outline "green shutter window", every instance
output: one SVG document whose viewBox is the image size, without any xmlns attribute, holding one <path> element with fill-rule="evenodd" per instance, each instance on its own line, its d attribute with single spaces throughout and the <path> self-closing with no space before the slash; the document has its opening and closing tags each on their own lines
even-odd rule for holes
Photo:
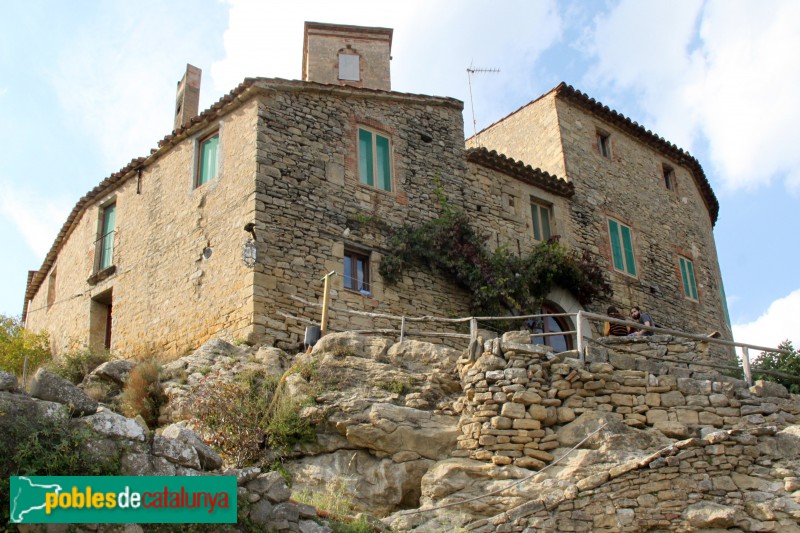
<svg viewBox="0 0 800 533">
<path fill-rule="evenodd" d="M 631 235 L 630 228 L 624 225 L 620 225 L 622 236 L 623 246 L 625 257 L 626 272 L 632 276 L 636 276 L 636 270 Z"/>
<path fill-rule="evenodd" d="M 358 155 L 359 161 L 359 179 L 362 184 L 373 186 L 386 191 L 391 191 L 391 144 L 389 138 L 359 127 Z"/>
<path fill-rule="evenodd" d="M 694 275 L 693 262 L 680 256 L 680 265 L 685 297 L 695 300 L 698 300 L 695 277 Z"/>
<path fill-rule="evenodd" d="M 359 129 L 359 170 L 360 182 L 370 186 L 374 185 L 373 150 L 373 134 L 367 130 Z"/>
<path fill-rule="evenodd" d="M 199 173 L 198 175 L 197 186 L 201 186 L 209 181 L 217 178 L 218 174 L 218 162 L 219 134 L 217 133 L 201 142 L 200 149 Z"/>
<path fill-rule="evenodd" d="M 376 135 L 376 150 L 378 183 L 377 186 L 381 189 L 387 191 L 391 191 L 390 169 L 390 156 L 389 139 L 380 135 Z"/>
<path fill-rule="evenodd" d="M 100 250 L 99 271 L 109 267 L 113 264 L 113 250 L 114 240 L 115 218 L 115 204 L 107 206 L 103 211 L 102 234 L 100 240 Z"/>
<path fill-rule="evenodd" d="M 532 220 L 535 240 L 540 241 L 542 240 L 541 233 L 539 218 L 539 208 L 537 204 L 532 204 L 531 206 Z"/>
<path fill-rule="evenodd" d="M 622 248 L 620 243 L 619 226 L 616 221 L 609 219 L 609 230 L 611 241 L 612 252 L 614 268 L 618 270 L 624 270 L 624 264 L 622 252 Z"/>
</svg>

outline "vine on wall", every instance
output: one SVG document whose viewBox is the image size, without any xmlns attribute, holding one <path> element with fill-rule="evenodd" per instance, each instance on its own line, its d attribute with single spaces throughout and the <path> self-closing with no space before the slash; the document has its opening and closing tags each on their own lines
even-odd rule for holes
<svg viewBox="0 0 800 533">
<path fill-rule="evenodd" d="M 548 293 L 555 287 L 567 288 L 584 306 L 600 296 L 611 297 L 612 290 L 602 270 L 591 254 L 570 249 L 554 240 L 537 245 L 528 253 L 520 256 L 512 254 L 505 246 L 490 252 L 486 246 L 488 235 L 474 228 L 463 211 L 451 208 L 441 191 L 437 190 L 443 213 L 437 218 L 420 225 L 405 225 L 397 229 L 388 242 L 389 251 L 382 259 L 379 272 L 388 283 L 398 283 L 406 269 L 412 265 L 437 270 L 471 294 L 471 312 L 477 315 L 521 315 L 537 311 Z"/>
</svg>

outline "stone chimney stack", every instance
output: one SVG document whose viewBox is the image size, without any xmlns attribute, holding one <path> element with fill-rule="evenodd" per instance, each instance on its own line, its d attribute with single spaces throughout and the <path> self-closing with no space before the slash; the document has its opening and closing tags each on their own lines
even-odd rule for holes
<svg viewBox="0 0 800 533">
<path fill-rule="evenodd" d="M 388 28 L 351 26 L 310 22 L 305 22 L 302 74 L 302 80 L 327 84 L 336 84 L 391 91 L 390 74 L 391 46 L 393 30 Z"/>
<path fill-rule="evenodd" d="M 186 71 L 182 78 L 178 83 L 177 89 L 174 126 L 174 130 L 178 130 L 180 127 L 188 125 L 192 118 L 196 117 L 199 112 L 199 99 L 201 79 L 201 69 L 187 63 Z"/>
</svg>

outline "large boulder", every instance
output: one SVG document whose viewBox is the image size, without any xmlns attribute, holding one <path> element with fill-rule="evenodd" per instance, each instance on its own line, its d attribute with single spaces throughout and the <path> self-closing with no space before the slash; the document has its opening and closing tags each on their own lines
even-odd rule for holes
<svg viewBox="0 0 800 533">
<path fill-rule="evenodd" d="M 312 354 L 332 354 L 338 356 L 351 356 L 379 360 L 383 360 L 389 347 L 393 342 L 389 339 L 381 337 L 367 336 L 350 332 L 342 332 L 328 334 L 321 338 L 315 345 L 312 350 Z"/>
<path fill-rule="evenodd" d="M 88 375 L 108 381 L 112 382 L 119 386 L 124 386 L 130 372 L 136 365 L 133 361 L 125 360 L 116 360 L 112 361 L 108 361 L 100 365 Z"/>
<path fill-rule="evenodd" d="M 32 378 L 30 394 L 33 397 L 66 405 L 73 416 L 79 416 L 96 413 L 98 405 L 97 401 L 89 397 L 80 389 L 60 376 L 41 367 Z"/>
<path fill-rule="evenodd" d="M 701 501 L 688 507 L 685 513 L 686 519 L 691 526 L 696 529 L 711 528 L 725 529 L 734 525 L 735 515 L 735 510 L 733 507 L 725 506 L 711 502 Z"/>
<path fill-rule="evenodd" d="M 286 465 L 293 477 L 293 490 L 318 492 L 323 491 L 341 493 L 342 497 L 352 501 L 356 510 L 366 512 L 376 516 L 384 516 L 400 508 L 414 508 L 419 505 L 420 489 L 420 480 L 434 461 L 420 458 L 398 462 L 389 458 L 378 458 L 363 450 L 340 450 L 333 453 L 306 457 Z"/>
<path fill-rule="evenodd" d="M 390 404 L 380 403 L 371 406 L 365 411 L 351 420 L 344 420 L 338 424 L 344 429 L 346 438 L 353 445 L 392 455 L 402 452 L 413 452 L 425 458 L 437 460 L 447 458 L 456 446 L 456 439 L 462 433 L 458 427 L 458 416 L 434 415 L 429 412 Z"/>
<path fill-rule="evenodd" d="M 13 453 L 20 439 L 31 432 L 35 431 L 42 423 L 48 420 L 65 420 L 69 417 L 66 407 L 59 403 L 37 400 L 23 394 L 16 394 L 5 391 L 0 391 L 0 462 L 8 460 Z"/>
<path fill-rule="evenodd" d="M 86 425 L 98 433 L 113 439 L 120 439 L 144 442 L 146 438 L 145 428 L 137 421 L 107 410 L 103 410 L 94 414 L 79 419 L 78 422 Z"/>
<path fill-rule="evenodd" d="M 222 466 L 222 459 L 211 447 L 206 444 L 190 429 L 179 423 L 171 425 L 164 429 L 161 435 L 166 438 L 178 440 L 190 445 L 196 450 L 199 458 L 200 464 L 204 469 L 211 470 L 216 470 Z"/>
<path fill-rule="evenodd" d="M 455 349 L 426 342 L 411 340 L 407 340 L 390 346 L 387 355 L 390 364 L 416 372 L 422 372 L 437 369 L 451 372 L 462 353 Z"/>
<path fill-rule="evenodd" d="M 0 371 L 0 391 L 16 392 L 18 387 L 18 382 L 16 377 L 12 374 L 2 371 Z"/>
</svg>

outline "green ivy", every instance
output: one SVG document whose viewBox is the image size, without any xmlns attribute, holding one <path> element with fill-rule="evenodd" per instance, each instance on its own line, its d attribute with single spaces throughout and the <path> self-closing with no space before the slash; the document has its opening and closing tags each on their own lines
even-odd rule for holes
<svg viewBox="0 0 800 533">
<path fill-rule="evenodd" d="M 443 210 L 441 216 L 419 225 L 405 225 L 397 229 L 388 241 L 388 252 L 383 258 L 379 267 L 380 275 L 389 283 L 398 283 L 406 269 L 413 265 L 426 267 L 439 271 L 471 294 L 471 312 L 477 315 L 522 315 L 538 309 L 548 293 L 555 287 L 561 287 L 572 292 L 581 304 L 588 304 L 600 296 L 611 297 L 612 290 L 604 275 L 603 271 L 588 252 L 579 253 L 553 240 L 536 246 L 528 254 L 517 256 L 503 246 L 490 253 L 485 244 L 488 236 L 473 227 L 464 211 L 451 208 L 443 194 L 436 192 Z"/>
</svg>

